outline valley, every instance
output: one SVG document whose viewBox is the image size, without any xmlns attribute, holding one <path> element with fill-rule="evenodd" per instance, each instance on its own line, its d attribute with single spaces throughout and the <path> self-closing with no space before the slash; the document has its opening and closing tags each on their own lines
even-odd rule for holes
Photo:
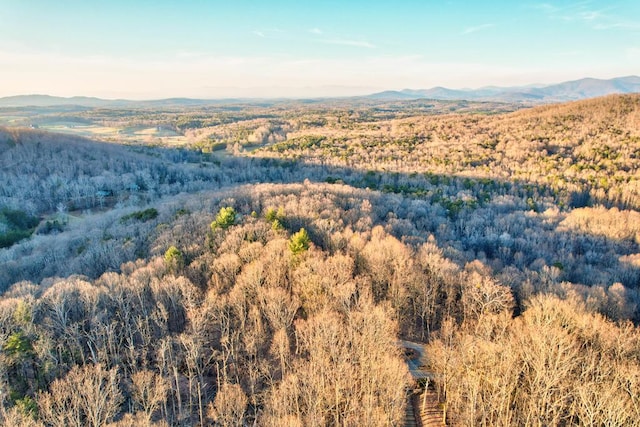
<svg viewBox="0 0 640 427">
<path fill-rule="evenodd" d="M 407 412 L 407 391 L 413 380 L 397 343 L 401 340 L 423 343 L 433 381 L 428 400 L 451 425 L 636 425 L 640 415 L 640 331 L 640 94 L 628 94 L 533 107 L 513 102 L 486 101 L 357 99 L 239 101 L 201 105 L 0 107 L 0 291 L 0 420 L 7 425 L 63 426 L 94 419 L 94 425 L 401 425 Z M 92 410 L 103 401 L 104 412 Z"/>
</svg>

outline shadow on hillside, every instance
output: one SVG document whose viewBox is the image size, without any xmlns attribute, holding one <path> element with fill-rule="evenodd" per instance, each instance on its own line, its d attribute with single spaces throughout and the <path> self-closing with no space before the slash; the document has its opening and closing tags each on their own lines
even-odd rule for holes
<svg viewBox="0 0 640 427">
<path fill-rule="evenodd" d="M 380 171 L 365 171 L 352 168 L 308 163 L 304 161 L 254 157 L 218 156 L 182 149 L 117 145 L 42 133 L 29 133 L 24 139 L 14 132 L 14 140 L 0 141 L 4 155 L 19 146 L 32 144 L 32 150 L 40 150 L 44 144 L 59 144 L 60 168 L 65 167 L 65 156 L 78 147 L 87 146 L 91 156 L 105 155 L 104 164 L 128 161 L 140 166 L 130 172 L 132 183 L 123 182 L 124 177 L 111 170 L 92 169 L 94 186 L 87 202 L 89 209 L 105 208 L 105 200 L 114 205 L 119 201 L 135 199 L 142 206 L 175 194 L 227 188 L 243 184 L 308 182 L 339 185 L 343 183 L 353 187 L 371 190 L 369 198 L 374 208 L 374 224 L 382 224 L 397 237 L 412 242 L 421 242 L 434 235 L 447 256 L 459 262 L 469 259 L 479 259 L 499 273 L 514 267 L 524 276 L 528 270 L 542 272 L 548 276 L 549 286 L 565 281 L 593 286 L 602 285 L 607 287 L 618 281 L 628 288 L 637 289 L 640 283 L 640 269 L 630 256 L 640 253 L 639 243 L 632 239 L 617 239 L 590 232 L 561 228 L 563 215 L 548 209 L 555 205 L 565 210 L 604 203 L 590 197 L 588 192 L 558 193 L 548 186 L 527 182 L 428 174 L 410 174 Z M 296 226 L 306 226 L 318 244 L 326 246 L 322 233 L 302 218 L 292 218 Z M 141 176 L 145 177 L 144 186 L 135 182 Z M 30 197 L 48 197 L 35 191 Z M 4 171 L 20 174 L 17 165 L 14 171 Z M 72 178 L 66 185 L 76 185 Z"/>
</svg>

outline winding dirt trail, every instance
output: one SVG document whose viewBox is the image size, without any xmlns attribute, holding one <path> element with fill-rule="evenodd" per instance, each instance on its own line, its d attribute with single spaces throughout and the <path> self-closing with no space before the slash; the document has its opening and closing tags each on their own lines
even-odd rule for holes
<svg viewBox="0 0 640 427">
<path fill-rule="evenodd" d="M 410 390 L 408 394 L 408 402 L 405 417 L 404 427 L 433 427 L 446 425 L 443 415 L 442 407 L 439 402 L 437 393 L 427 385 L 434 380 L 434 374 L 424 369 L 424 362 L 426 358 L 424 346 L 423 344 L 403 340 L 399 343 L 404 349 L 409 349 L 412 356 L 408 356 L 406 359 L 410 373 L 415 383 L 422 382 L 426 382 L 427 386 L 424 390 L 420 388 L 416 390 Z"/>
</svg>

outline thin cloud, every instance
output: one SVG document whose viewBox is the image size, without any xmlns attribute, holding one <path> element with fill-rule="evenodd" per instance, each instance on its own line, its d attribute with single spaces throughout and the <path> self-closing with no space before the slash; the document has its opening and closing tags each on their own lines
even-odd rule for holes
<svg viewBox="0 0 640 427">
<path fill-rule="evenodd" d="M 574 21 L 579 22 L 583 22 L 587 24 L 594 24 L 598 21 L 606 20 L 614 18 L 605 14 L 608 9 L 598 10 L 593 10 L 580 6 L 574 9 L 570 9 L 560 15 L 559 18 L 565 21 L 571 22 Z"/>
<path fill-rule="evenodd" d="M 314 34 L 319 35 L 323 34 L 322 30 L 321 30 L 318 28 L 313 28 L 309 30 L 309 34 L 310 33 Z"/>
<path fill-rule="evenodd" d="M 253 34 L 259 37 L 264 38 L 282 38 L 285 33 L 285 31 L 281 29 L 277 28 L 270 28 L 268 29 L 261 29 L 252 31 Z"/>
<path fill-rule="evenodd" d="M 328 44 L 347 46 L 363 48 L 371 49 L 375 49 L 376 45 L 366 41 L 357 40 L 343 39 L 321 39 L 316 41 L 321 43 Z"/>
<path fill-rule="evenodd" d="M 552 13 L 556 12 L 560 9 L 548 3 L 538 3 L 540 4 L 535 4 L 530 6 L 530 8 L 543 11 L 548 13 Z"/>
<path fill-rule="evenodd" d="M 614 7 L 610 7 L 597 10 L 590 7 L 592 2 L 586 1 L 571 4 L 564 7 L 559 7 L 546 3 L 541 3 L 530 6 L 531 8 L 543 12 L 549 19 L 560 20 L 568 22 L 580 22 L 591 27 L 594 30 L 607 30 L 614 29 L 636 31 L 640 31 L 640 24 L 634 21 L 630 21 L 613 13 Z"/>
<path fill-rule="evenodd" d="M 461 34 L 464 35 L 470 34 L 488 29 L 495 26 L 493 25 L 495 24 L 487 23 L 489 24 L 485 24 L 466 28 Z"/>
<path fill-rule="evenodd" d="M 551 15 L 574 14 L 572 13 L 588 11 L 589 9 L 589 5 L 593 2 L 589 1 L 580 1 L 561 7 L 546 2 L 534 4 L 528 7 L 532 9 L 539 10 Z"/>
<path fill-rule="evenodd" d="M 601 11 L 583 11 L 578 14 L 578 18 L 584 21 L 593 21 L 602 17 L 603 17 L 603 15 Z"/>
<path fill-rule="evenodd" d="M 635 31 L 640 31 L 640 23 L 619 21 L 617 22 L 613 22 L 599 23 L 594 25 L 592 29 L 599 30 L 604 30 L 617 29 Z"/>
</svg>

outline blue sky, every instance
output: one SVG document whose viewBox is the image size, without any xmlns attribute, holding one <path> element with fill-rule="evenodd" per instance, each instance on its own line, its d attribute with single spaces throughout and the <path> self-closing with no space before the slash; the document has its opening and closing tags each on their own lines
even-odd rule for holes
<svg viewBox="0 0 640 427">
<path fill-rule="evenodd" d="M 31 93 L 44 93 L 63 96 L 81 95 L 129 98 L 251 96 L 294 96 L 349 95 L 387 89 L 424 88 L 441 85 L 455 88 L 556 82 L 586 77 L 607 78 L 640 73 L 640 1 L 402 1 L 195 1 L 140 1 L 0 0 L 0 96 Z"/>
</svg>

